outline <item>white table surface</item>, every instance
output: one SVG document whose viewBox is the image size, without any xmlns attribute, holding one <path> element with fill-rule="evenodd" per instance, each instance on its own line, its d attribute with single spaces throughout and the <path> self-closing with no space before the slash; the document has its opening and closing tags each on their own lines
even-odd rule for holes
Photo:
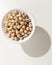
<svg viewBox="0 0 52 65">
<path fill-rule="evenodd" d="M 19 44 L 13 44 L 7 40 L 5 38 L 3 35 L 1 28 L 2 19 L 4 15 L 5 13 L 6 15 L 6 12 L 12 9 L 21 8 L 29 10 L 33 15 L 36 21 L 36 25 L 39 26 L 43 27 L 50 35 L 50 36 L 52 40 L 52 0 L 0 0 L 0 65 L 52 65 L 52 44 L 51 47 L 48 53 L 41 57 L 36 57 L 38 58 L 35 57 L 33 58 L 25 54 L 23 50 L 22 49 L 21 45 Z"/>
</svg>

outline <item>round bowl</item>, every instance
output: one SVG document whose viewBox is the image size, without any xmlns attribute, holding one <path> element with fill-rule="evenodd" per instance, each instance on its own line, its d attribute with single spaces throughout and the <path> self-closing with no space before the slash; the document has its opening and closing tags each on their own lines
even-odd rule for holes
<svg viewBox="0 0 52 65">
<path fill-rule="evenodd" d="M 7 39 L 11 42 L 14 43 L 23 43 L 29 40 L 32 36 L 35 30 L 35 21 L 33 17 L 30 12 L 27 11 L 23 9 L 13 9 L 15 10 L 11 10 L 3 17 L 2 24 L 2 30 L 5 37 Z M 31 34 L 22 40 L 17 41 L 13 40 L 7 36 L 3 29 L 3 21 L 5 17 L 9 12 L 13 11 L 16 10 L 17 10 L 25 12 L 29 17 L 31 20 L 33 28 L 32 29 Z"/>
</svg>

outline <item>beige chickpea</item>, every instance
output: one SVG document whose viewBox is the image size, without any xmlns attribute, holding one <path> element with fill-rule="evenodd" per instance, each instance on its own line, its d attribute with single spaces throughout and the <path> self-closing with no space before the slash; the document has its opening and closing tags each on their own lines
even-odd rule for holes
<svg viewBox="0 0 52 65">
<path fill-rule="evenodd" d="M 12 24 L 14 21 L 15 20 L 11 20 Z"/>
<path fill-rule="evenodd" d="M 24 24 L 27 25 L 27 24 L 26 20 Z"/>
<path fill-rule="evenodd" d="M 18 22 L 17 16 L 15 19 L 16 22 Z"/>
<path fill-rule="evenodd" d="M 24 25 L 24 22 L 22 21 L 19 23 L 22 25 Z"/>
<path fill-rule="evenodd" d="M 28 35 L 32 32 L 28 31 Z"/>
<path fill-rule="evenodd" d="M 20 13 L 16 15 L 17 18 L 20 17 Z"/>
<path fill-rule="evenodd" d="M 8 18 L 12 19 L 13 18 L 12 14 L 9 18 L 9 15 Z"/>
<path fill-rule="evenodd" d="M 20 29 L 20 25 L 19 26 L 18 24 L 17 29 Z"/>
<path fill-rule="evenodd" d="M 5 24 L 3 24 L 6 28 L 8 26 L 6 22 Z"/>
<path fill-rule="evenodd" d="M 4 30 L 7 34 L 8 31 L 7 28 L 4 28 Z"/>
<path fill-rule="evenodd" d="M 12 28 L 14 26 L 14 22 L 12 22 L 11 25 Z"/>
<path fill-rule="evenodd" d="M 25 18 L 25 15 L 23 13 L 22 17 Z"/>
<path fill-rule="evenodd" d="M 3 23 L 5 25 L 8 21 L 5 20 Z"/>
<path fill-rule="evenodd" d="M 32 19 L 27 19 L 28 22 L 32 21 L 30 20 Z"/>
<path fill-rule="evenodd" d="M 29 30 L 32 31 L 32 28 L 30 26 Z"/>
<path fill-rule="evenodd" d="M 12 12 L 12 16 L 15 16 L 17 14 L 13 13 Z"/>
<path fill-rule="evenodd" d="M 23 25 L 22 28 L 25 29 L 25 25 Z"/>
<path fill-rule="evenodd" d="M 13 17 L 15 21 L 17 21 L 17 17 L 15 16 Z"/>
<path fill-rule="evenodd" d="M 17 10 L 12 13 L 19 14 L 19 11 Z"/>
<path fill-rule="evenodd" d="M 8 20 L 7 24 L 8 22 L 11 23 L 12 23 L 12 20 Z"/>
<path fill-rule="evenodd" d="M 14 40 L 17 41 L 17 37 L 14 37 Z"/>
<path fill-rule="evenodd" d="M 10 31 L 13 33 L 15 33 L 15 30 L 13 29 Z"/>
<path fill-rule="evenodd" d="M 29 23 L 29 27 L 32 27 L 32 23 Z"/>
<path fill-rule="evenodd" d="M 18 24 L 20 23 L 16 23 L 16 26 L 20 25 Z"/>
<path fill-rule="evenodd" d="M 7 17 L 10 17 L 11 15 L 11 13 L 9 13 Z"/>
<path fill-rule="evenodd" d="M 22 38 L 24 37 L 20 37 L 20 40 L 24 39 Z"/>
<path fill-rule="evenodd" d="M 16 10 L 12 12 L 15 14 L 18 12 Z"/>
<path fill-rule="evenodd" d="M 13 26 L 14 29 L 16 29 L 16 26 Z"/>
<path fill-rule="evenodd" d="M 24 38 L 28 36 L 26 33 L 24 36 Z"/>
<path fill-rule="evenodd" d="M 19 17 L 19 20 L 22 21 L 22 17 Z"/>
<path fill-rule="evenodd" d="M 16 29 L 16 35 L 20 34 L 19 33 L 18 29 L 17 31 Z"/>
<path fill-rule="evenodd" d="M 24 32 L 23 31 L 23 29 L 20 29 L 20 33 Z"/>
<path fill-rule="evenodd" d="M 13 36 L 10 37 L 12 38 L 10 39 L 15 40 Z"/>
<path fill-rule="evenodd" d="M 20 34 L 24 36 L 24 33 L 23 32 Z"/>
<path fill-rule="evenodd" d="M 15 33 L 11 33 L 11 36 L 14 37 L 15 35 Z"/>
<path fill-rule="evenodd" d="M 13 32 L 9 31 L 8 34 L 11 34 Z"/>
<path fill-rule="evenodd" d="M 27 33 L 27 30 L 24 30 L 24 33 Z"/>
<path fill-rule="evenodd" d="M 20 34 L 17 34 L 17 37 L 20 38 Z"/>
<path fill-rule="evenodd" d="M 29 29 L 29 27 L 26 27 L 27 32 Z"/>
<path fill-rule="evenodd" d="M 24 35 L 27 36 L 27 34 Z"/>
<path fill-rule="evenodd" d="M 11 26 L 11 23 L 6 24 L 9 26 Z"/>
<path fill-rule="evenodd" d="M 7 34 L 7 35 L 10 39 L 11 35 L 8 33 Z"/>
</svg>

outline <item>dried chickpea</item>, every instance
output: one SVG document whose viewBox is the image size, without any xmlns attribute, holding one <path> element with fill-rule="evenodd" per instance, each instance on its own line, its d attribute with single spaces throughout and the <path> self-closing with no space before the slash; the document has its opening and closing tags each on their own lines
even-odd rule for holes
<svg viewBox="0 0 52 65">
<path fill-rule="evenodd" d="M 24 36 L 24 33 L 22 33 L 20 34 Z"/>
<path fill-rule="evenodd" d="M 27 33 L 27 30 L 24 30 L 24 33 Z"/>
<path fill-rule="evenodd" d="M 16 29 L 16 35 L 20 34 L 19 33 L 18 29 L 17 31 Z"/>
<path fill-rule="evenodd" d="M 20 29 L 20 33 L 24 32 L 23 31 L 23 29 Z"/>
<path fill-rule="evenodd" d="M 22 38 L 24 37 L 20 37 L 20 40 L 24 39 Z"/>
<path fill-rule="evenodd" d="M 10 38 L 12 36 L 9 34 L 6 35 Z"/>
<path fill-rule="evenodd" d="M 17 37 L 20 38 L 20 34 L 17 34 Z"/>
<path fill-rule="evenodd" d="M 5 28 L 4 29 L 4 30 L 7 34 L 8 30 Z"/>
<path fill-rule="evenodd" d="M 14 22 L 14 20 L 10 21 L 13 22 Z"/>
<path fill-rule="evenodd" d="M 19 20 L 22 21 L 22 17 L 19 17 Z"/>
<path fill-rule="evenodd" d="M 24 22 L 22 21 L 19 23 L 22 25 L 24 25 Z"/>
<path fill-rule="evenodd" d="M 28 35 L 32 32 L 28 31 Z"/>
<path fill-rule="evenodd" d="M 14 37 L 15 35 L 15 33 L 12 33 L 11 36 Z"/>
<path fill-rule="evenodd" d="M 30 26 L 29 30 L 32 31 L 32 28 Z"/>
<path fill-rule="evenodd" d="M 22 29 L 25 29 L 25 25 L 24 26 L 23 24 Z"/>
<path fill-rule="evenodd" d="M 20 29 L 20 26 L 18 24 L 17 29 Z"/>
<path fill-rule="evenodd" d="M 27 32 L 29 29 L 29 27 L 26 27 Z"/>
<path fill-rule="evenodd" d="M 14 38 L 15 37 L 11 36 L 11 39 L 14 40 Z"/>
<path fill-rule="evenodd" d="M 14 40 L 17 41 L 17 37 L 14 37 Z"/>
<path fill-rule="evenodd" d="M 28 34 L 25 34 L 25 38 L 27 35 Z"/>
</svg>

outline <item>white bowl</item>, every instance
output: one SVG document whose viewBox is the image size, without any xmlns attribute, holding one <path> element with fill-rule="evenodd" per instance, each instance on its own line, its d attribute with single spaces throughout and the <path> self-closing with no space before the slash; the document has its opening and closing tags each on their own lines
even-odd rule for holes
<svg viewBox="0 0 52 65">
<path fill-rule="evenodd" d="M 3 20 L 2 23 L 2 31 L 7 41 L 7 38 L 10 42 L 15 43 L 23 43 L 29 40 L 32 36 L 35 30 L 35 21 L 30 12 L 27 11 L 22 9 L 13 9 L 16 10 L 23 11 L 28 15 L 31 20 L 33 28 L 31 34 L 27 37 L 22 40 L 17 41 L 13 40 L 7 36 L 3 29 Z M 10 10 L 8 13 L 12 11 L 14 10 Z M 6 15 L 7 15 L 7 14 L 6 13 Z M 5 17 L 5 16 L 4 15 L 4 17 Z"/>
</svg>

